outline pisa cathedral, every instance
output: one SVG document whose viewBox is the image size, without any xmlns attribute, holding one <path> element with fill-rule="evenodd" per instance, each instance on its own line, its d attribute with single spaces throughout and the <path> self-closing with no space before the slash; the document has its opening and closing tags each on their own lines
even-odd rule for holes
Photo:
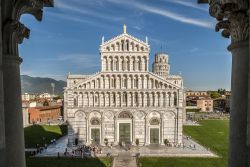
<svg viewBox="0 0 250 167">
<path fill-rule="evenodd" d="M 183 80 L 181 76 L 177 75 L 170 75 L 170 66 L 168 62 L 168 55 L 163 53 L 156 53 L 151 73 L 149 70 L 149 64 L 150 46 L 147 39 L 144 41 L 138 39 L 130 35 L 126 32 L 126 26 L 124 26 L 124 32 L 118 36 L 106 41 L 102 37 L 102 42 L 100 46 L 101 72 L 91 75 L 73 75 L 69 74 L 67 78 L 67 86 L 64 92 L 64 116 L 68 123 L 68 144 L 72 146 L 78 144 L 99 144 L 104 145 L 106 141 L 110 144 L 116 145 L 120 142 L 135 144 L 137 139 L 140 145 L 159 144 L 164 144 L 165 139 L 173 143 L 182 143 L 182 127 L 184 110 L 184 99 Z"/>
</svg>

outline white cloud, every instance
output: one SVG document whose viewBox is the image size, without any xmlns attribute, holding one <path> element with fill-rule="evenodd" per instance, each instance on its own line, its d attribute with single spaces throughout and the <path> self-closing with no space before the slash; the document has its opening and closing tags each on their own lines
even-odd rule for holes
<svg viewBox="0 0 250 167">
<path fill-rule="evenodd" d="M 195 2 L 196 3 L 188 1 L 176 0 L 163 0 L 167 2 L 176 4 L 184 6 L 189 7 L 196 9 L 197 9 L 208 12 L 208 9 L 203 7 L 199 4 Z"/>
<path fill-rule="evenodd" d="M 131 6 L 139 10 L 141 10 L 150 13 L 159 15 L 164 17 L 170 19 L 180 22 L 197 26 L 207 28 L 212 28 L 214 27 L 212 23 L 208 21 L 203 20 L 194 18 L 192 18 L 178 14 L 174 12 L 172 12 L 168 10 L 157 7 L 155 7 L 143 4 L 144 3 L 138 3 L 132 0 L 127 1 L 117 0 L 105 0 L 107 1 L 113 3 L 126 5 Z"/>
<path fill-rule="evenodd" d="M 71 3 L 66 3 L 61 0 L 58 0 L 56 4 L 55 2 L 55 7 L 58 7 L 60 9 L 66 10 L 78 13 L 84 15 L 86 15 L 94 17 L 103 19 L 107 20 L 120 21 L 124 19 L 122 17 L 118 17 L 113 15 L 113 16 L 105 14 L 106 13 L 99 13 L 99 12 L 84 8 L 83 9 L 84 4 L 79 5 L 81 6 L 72 5 L 72 1 Z"/>
<path fill-rule="evenodd" d="M 96 57 L 96 55 L 90 54 L 84 54 L 78 53 L 74 54 L 75 53 L 71 54 L 67 54 L 58 56 L 58 57 L 47 59 L 47 61 L 56 61 L 69 62 L 77 65 L 81 65 L 81 67 L 89 68 L 94 67 L 99 67 L 99 63 L 98 63 L 92 58 L 95 57 Z"/>
<path fill-rule="evenodd" d="M 192 53 L 194 53 L 200 51 L 200 49 L 198 48 L 193 48 L 189 51 Z"/>
<path fill-rule="evenodd" d="M 208 28 L 213 28 L 213 27 L 212 23 L 198 19 L 191 18 L 180 15 L 176 13 L 171 12 L 167 10 L 159 9 L 161 8 L 152 7 L 145 5 L 136 5 L 136 7 L 140 9 L 151 13 L 160 15 L 167 18 L 181 22 L 198 26 Z"/>
</svg>

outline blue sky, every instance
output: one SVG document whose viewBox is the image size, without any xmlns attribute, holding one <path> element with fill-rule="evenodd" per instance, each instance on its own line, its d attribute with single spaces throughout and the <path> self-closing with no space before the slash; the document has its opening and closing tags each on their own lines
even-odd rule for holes
<svg viewBox="0 0 250 167">
<path fill-rule="evenodd" d="M 75 74 L 91 74 L 100 71 L 100 60 L 99 49 L 102 35 L 107 40 L 122 33 L 122 28 L 124 23 L 126 24 L 128 33 L 142 40 L 147 36 L 151 47 L 150 62 L 150 68 L 152 63 L 155 53 L 160 51 L 162 46 L 162 50 L 169 54 L 172 74 L 177 74 L 181 73 L 184 79 L 184 85 L 187 89 L 202 90 L 223 88 L 230 89 L 231 55 L 226 49 L 229 44 L 229 40 L 221 37 L 220 33 L 216 33 L 214 29 L 216 22 L 208 13 L 208 5 L 198 5 L 196 0 L 55 0 L 55 8 L 45 8 L 42 22 L 37 22 L 31 15 L 25 15 L 21 18 L 23 23 L 31 29 L 30 39 L 25 41 L 20 47 L 20 55 L 24 60 L 21 66 L 21 73 L 32 76 L 51 77 L 56 79 L 65 80 L 68 73 Z"/>
</svg>

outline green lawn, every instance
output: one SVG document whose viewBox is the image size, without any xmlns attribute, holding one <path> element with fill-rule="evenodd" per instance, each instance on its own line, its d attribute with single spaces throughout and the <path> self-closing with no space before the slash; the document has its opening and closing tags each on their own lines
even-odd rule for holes
<svg viewBox="0 0 250 167">
<path fill-rule="evenodd" d="M 53 158 L 28 158 L 26 159 L 27 167 L 111 167 L 111 160 L 107 158 L 93 158 L 85 160 L 84 159 L 76 158 L 73 159 L 69 158 L 59 158 L 61 159 Z"/>
<path fill-rule="evenodd" d="M 147 158 L 149 157 L 140 158 L 140 162 L 142 165 L 142 167 L 226 167 L 227 165 L 227 161 L 228 139 L 228 135 L 229 121 L 227 120 L 203 120 L 205 121 L 200 121 L 201 126 L 185 126 L 184 129 L 184 133 L 191 136 L 198 142 L 203 145 L 203 146 L 208 147 L 213 151 L 217 153 L 222 158 L 166 158 L 160 157 L 154 158 L 156 157 Z"/>
<path fill-rule="evenodd" d="M 45 143 L 49 144 L 52 138 L 53 139 L 57 139 L 61 137 L 67 133 L 67 126 L 65 125 L 32 125 L 34 126 L 27 127 L 24 129 L 25 143 L 25 147 L 28 148 L 35 148 L 37 143 L 38 144 L 41 146 L 45 145 L 43 144 Z"/>
<path fill-rule="evenodd" d="M 111 167 L 111 159 L 105 158 L 93 158 L 86 160 L 81 159 L 77 158 L 59 158 L 61 159 L 53 158 L 36 158 L 28 157 L 27 155 L 26 159 L 27 167 Z M 24 129 L 25 137 L 26 148 L 32 148 L 36 147 L 36 144 L 43 145 L 45 141 L 45 143 L 50 143 L 51 138 L 52 139 L 57 139 L 61 137 L 67 133 L 67 126 L 63 125 L 57 126 L 59 125 L 33 125 L 35 126 L 31 126 Z M 44 138 L 45 140 L 42 139 Z"/>
</svg>

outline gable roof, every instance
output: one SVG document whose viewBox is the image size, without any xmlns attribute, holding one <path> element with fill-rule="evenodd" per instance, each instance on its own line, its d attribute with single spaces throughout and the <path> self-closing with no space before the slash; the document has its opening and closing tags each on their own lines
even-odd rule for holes
<svg viewBox="0 0 250 167">
<path fill-rule="evenodd" d="M 101 47 L 108 45 L 111 43 L 115 42 L 120 39 L 125 39 L 123 38 L 127 39 L 131 39 L 130 40 L 145 46 L 145 47 L 149 47 L 149 44 L 131 35 L 127 33 L 123 33 L 115 37 L 108 40 L 101 44 Z"/>
</svg>

